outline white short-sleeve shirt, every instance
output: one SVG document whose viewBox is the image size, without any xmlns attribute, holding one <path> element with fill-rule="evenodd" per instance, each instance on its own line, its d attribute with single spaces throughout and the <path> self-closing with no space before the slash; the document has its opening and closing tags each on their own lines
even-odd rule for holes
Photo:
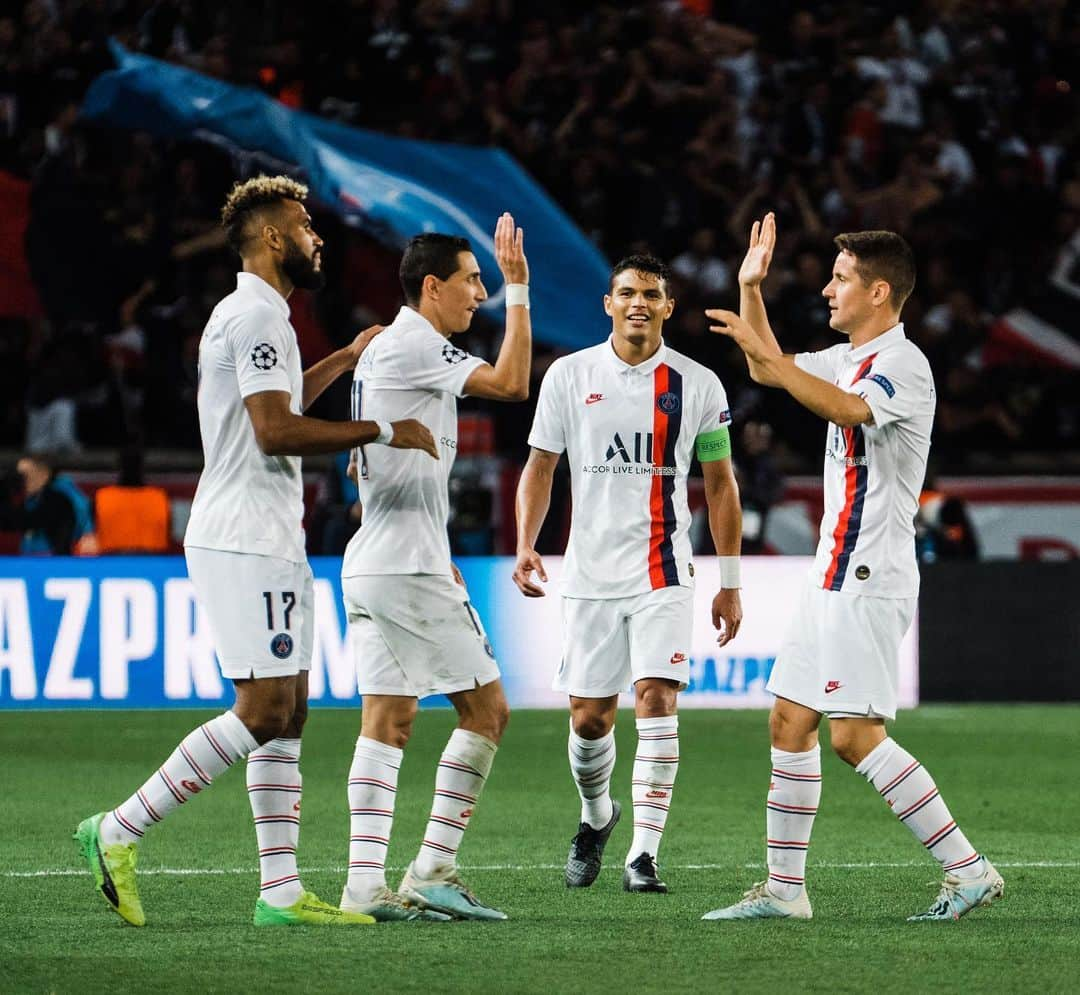
<svg viewBox="0 0 1080 995">
<path fill-rule="evenodd" d="M 413 418 L 423 423 L 435 438 L 440 459 L 418 450 L 400 450 L 381 445 L 368 445 L 357 451 L 359 499 L 363 509 L 362 524 L 347 546 L 341 571 L 344 577 L 378 574 L 451 574 L 447 521 L 449 516 L 448 479 L 455 459 L 457 444 L 457 397 L 463 396 L 465 381 L 485 361 L 456 347 L 415 310 L 403 306 L 392 323 L 367 347 L 357 365 L 352 386 L 352 418 L 391 421 Z"/>
<path fill-rule="evenodd" d="M 292 456 L 267 456 L 260 450 L 243 399 L 264 391 L 282 391 L 290 394 L 290 411 L 302 413 L 303 376 L 296 334 L 290 323 L 288 303 L 275 289 L 253 273 L 237 273 L 237 289 L 214 307 L 199 345 L 198 411 L 204 461 L 184 539 L 185 546 L 278 557 L 295 562 L 305 562 L 301 458 Z"/>
<path fill-rule="evenodd" d="M 843 343 L 820 352 L 796 354 L 795 361 L 800 368 L 863 398 L 873 413 L 873 424 L 843 428 L 829 423 L 824 462 L 824 511 L 816 556 L 811 575 L 812 582 L 828 590 L 890 598 L 910 598 L 918 594 L 919 577 L 914 544 L 914 520 L 925 475 L 935 408 L 935 389 L 931 370 L 925 355 L 905 336 L 902 323 L 858 348 Z"/>
<path fill-rule="evenodd" d="M 698 437 L 727 425 L 731 419 L 724 387 L 712 371 L 664 345 L 648 361 L 632 367 L 618 358 L 610 340 L 554 361 L 544 378 L 529 439 L 530 446 L 553 453 L 567 452 L 571 479 L 573 512 L 562 582 L 563 596 L 590 599 L 622 598 L 665 587 L 693 585 L 686 482 Z"/>
</svg>

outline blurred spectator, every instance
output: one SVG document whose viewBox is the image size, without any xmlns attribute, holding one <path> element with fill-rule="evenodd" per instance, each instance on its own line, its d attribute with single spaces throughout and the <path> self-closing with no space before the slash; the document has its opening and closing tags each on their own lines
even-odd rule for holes
<svg viewBox="0 0 1080 995">
<path fill-rule="evenodd" d="M 169 523 L 170 516 L 168 495 L 161 487 L 146 485 L 143 470 L 143 451 L 141 443 L 136 442 L 128 445 L 121 453 L 121 464 L 118 484 L 98 488 L 94 501 L 99 553 L 165 553 L 170 547 Z"/>
<path fill-rule="evenodd" d="M 766 552 L 765 536 L 770 509 L 782 496 L 784 488 L 784 477 L 773 456 L 773 431 L 768 423 L 757 421 L 746 421 L 741 429 L 739 445 L 735 446 L 733 454 L 743 512 L 742 527 L 742 553 L 748 555 Z"/>
<path fill-rule="evenodd" d="M 687 282 L 695 285 L 698 290 L 714 299 L 719 295 L 729 293 L 732 288 L 732 273 L 730 267 L 717 253 L 717 236 L 714 229 L 703 227 L 693 233 L 689 249 L 679 254 L 672 260 L 671 267 L 674 273 Z"/>
<path fill-rule="evenodd" d="M 956 496 L 950 496 L 929 485 L 920 496 L 919 507 L 915 522 L 917 555 L 920 562 L 930 563 L 940 559 L 952 559 L 977 560 L 979 555 L 977 538 L 964 501 Z"/>
<path fill-rule="evenodd" d="M 17 461 L 14 478 L 3 481 L 4 493 L 0 502 L 0 530 L 23 532 L 19 551 L 25 555 L 69 555 L 74 551 L 95 552 L 90 500 L 67 475 L 57 473 L 50 458 L 41 454 L 27 454 Z"/>
<path fill-rule="evenodd" d="M 622 255 L 636 240 L 673 261 L 680 278 L 679 344 L 720 373 L 733 399 L 752 389 L 744 370 L 706 335 L 699 313 L 703 297 L 734 295 L 729 279 L 753 216 L 776 209 L 782 234 L 767 292 L 786 349 L 830 344 L 817 293 L 826 280 L 835 231 L 882 226 L 901 230 L 925 267 L 906 312 L 908 334 L 938 343 L 934 366 L 944 405 L 934 433 L 957 469 L 987 445 L 975 426 L 998 426 L 991 448 L 999 453 L 1054 452 L 1077 443 L 1069 398 L 1080 394 L 1075 370 L 1046 386 L 1040 369 L 950 369 L 979 329 L 1012 308 L 1041 306 L 1049 277 L 1072 305 L 1080 273 L 1080 101 L 1074 75 L 1080 11 L 1064 3 L 793 5 L 628 2 L 616 5 L 550 5 L 499 0 L 405 3 L 396 0 L 326 0 L 316 20 L 296 0 L 265 0 L 254 30 L 248 6 L 177 2 L 70 3 L 17 0 L 0 11 L 0 166 L 31 192 L 24 253 L 47 322 L 21 331 L 8 394 L 26 410 L 29 444 L 56 449 L 116 445 L 138 431 L 154 446 L 197 448 L 195 346 L 223 276 L 229 283 L 236 261 L 223 249 L 215 213 L 234 177 L 270 166 L 239 150 L 86 128 L 76 111 L 89 80 L 110 64 L 106 38 L 233 83 L 253 86 L 289 106 L 405 137 L 495 145 L 513 154 L 607 255 Z M 301 349 L 351 340 L 350 310 L 366 305 L 388 319 L 395 305 L 393 256 L 359 230 L 337 230 L 325 265 L 339 267 L 301 332 Z M 818 458 L 790 414 L 771 401 L 765 417 L 808 470 Z M 499 441 L 505 452 L 524 443 L 528 409 L 500 413 Z M 1068 308 L 1048 319 L 1069 335 Z"/>
</svg>

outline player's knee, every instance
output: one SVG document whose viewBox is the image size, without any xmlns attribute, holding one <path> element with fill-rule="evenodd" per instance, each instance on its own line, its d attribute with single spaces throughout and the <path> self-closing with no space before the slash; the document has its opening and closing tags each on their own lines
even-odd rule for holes
<svg viewBox="0 0 1080 995">
<path fill-rule="evenodd" d="M 853 767 L 857 766 L 863 757 L 860 741 L 856 738 L 836 729 L 835 724 L 830 733 L 832 749 L 841 760 Z"/>
<path fill-rule="evenodd" d="M 284 735 L 289 728 L 292 711 L 283 703 L 273 703 L 265 706 L 253 713 L 243 717 L 244 722 L 254 739 L 261 745 Z"/>
<path fill-rule="evenodd" d="M 669 682 L 643 682 L 637 686 L 637 706 L 636 711 L 639 718 L 651 718 L 662 717 L 674 714 L 677 698 L 677 693 L 673 684 Z"/>
<path fill-rule="evenodd" d="M 605 736 L 611 728 L 606 714 L 596 713 L 579 710 L 573 714 L 573 732 L 582 739 L 591 740 L 596 740 Z"/>
<path fill-rule="evenodd" d="M 510 717 L 510 710 L 508 702 L 504 698 L 500 698 L 490 709 L 488 720 L 490 731 L 490 737 L 495 743 L 499 742 L 509 723 Z"/>
<path fill-rule="evenodd" d="M 302 732 L 308 717 L 308 705 L 305 703 L 296 706 L 294 709 L 288 724 L 285 734 L 288 738 L 301 738 Z"/>
</svg>

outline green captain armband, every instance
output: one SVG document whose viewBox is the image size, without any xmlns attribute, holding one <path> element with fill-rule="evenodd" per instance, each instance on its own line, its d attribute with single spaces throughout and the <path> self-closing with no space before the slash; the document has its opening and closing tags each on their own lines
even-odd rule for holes
<svg viewBox="0 0 1080 995">
<path fill-rule="evenodd" d="M 722 426 L 718 429 L 698 435 L 695 442 L 697 459 L 702 463 L 721 460 L 731 456 L 731 444 L 728 426 Z"/>
</svg>

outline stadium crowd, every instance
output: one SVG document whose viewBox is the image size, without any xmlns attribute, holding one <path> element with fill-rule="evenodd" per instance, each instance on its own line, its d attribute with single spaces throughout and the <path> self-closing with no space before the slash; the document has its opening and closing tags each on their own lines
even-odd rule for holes
<svg viewBox="0 0 1080 995">
<path fill-rule="evenodd" d="M 1068 80 L 1080 42 L 1080 13 L 1062 0 L 971 2 L 712 3 L 708 0 L 585 5 L 517 0 L 329 0 L 314 18 L 309 5 L 277 0 L 237 4 L 192 0 L 27 0 L 0 8 L 0 161 L 5 199 L 25 213 L 24 259 L 32 284 L 0 310 L 0 349 L 7 386 L 1 446 L 57 450 L 120 445 L 137 436 L 153 447 L 198 449 L 194 400 L 196 345 L 210 307 L 230 289 L 237 266 L 218 229 L 217 214 L 231 181 L 260 167 L 209 144 L 158 142 L 143 134 L 99 131 L 79 123 L 78 104 L 93 77 L 111 66 L 106 40 L 234 82 L 259 87 L 291 106 L 406 137 L 501 146 L 516 156 L 610 258 L 647 248 L 673 263 L 678 307 L 669 327 L 672 344 L 717 370 L 733 401 L 736 421 L 769 424 L 776 455 L 789 469 L 815 466 L 822 428 L 781 397 L 754 387 L 732 343 L 708 333 L 701 309 L 736 301 L 734 276 L 752 218 L 775 209 L 782 238 L 767 293 L 778 336 L 790 352 L 830 342 L 823 297 L 836 231 L 882 227 L 904 233 L 920 263 L 919 282 L 905 312 L 908 331 L 932 361 L 940 394 L 934 444 L 940 472 L 987 468 L 970 457 L 1041 452 L 1048 458 L 1080 447 L 1080 383 L 1068 364 L 1025 363 L 995 347 L 994 322 L 1018 305 L 1043 313 L 1051 274 L 1075 293 L 1068 271 L 1080 251 L 1080 106 Z M 318 211 L 315 224 L 327 244 L 328 290 L 292 308 L 306 361 L 316 359 L 367 323 L 392 317 L 398 298 L 394 252 Z M 496 420 L 496 450 L 521 460 L 532 405 L 516 405 Z M 490 356 L 495 325 L 471 333 L 467 349 Z M 345 400 L 332 390 L 317 413 L 340 417 Z"/>
</svg>

